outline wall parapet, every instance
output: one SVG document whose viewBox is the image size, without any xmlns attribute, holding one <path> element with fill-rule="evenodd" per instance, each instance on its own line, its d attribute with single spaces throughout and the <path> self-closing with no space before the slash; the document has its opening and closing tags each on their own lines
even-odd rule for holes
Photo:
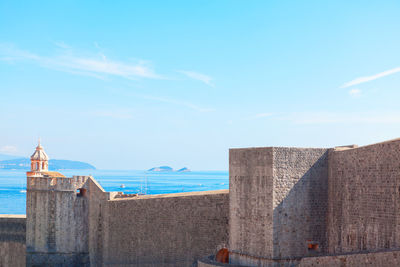
<svg viewBox="0 0 400 267">
<path fill-rule="evenodd" d="M 116 201 L 137 200 L 155 199 L 174 198 L 181 198 L 197 196 L 215 195 L 220 194 L 229 194 L 229 189 L 225 189 L 221 190 L 206 191 L 186 192 L 181 193 L 159 194 L 151 195 L 129 194 L 121 194 L 121 192 L 111 192 L 109 193 L 113 193 L 110 198 L 110 201 Z"/>
<path fill-rule="evenodd" d="M 10 241 L 15 242 L 25 243 L 26 237 L 26 216 L 24 215 L 0 215 L 0 242 Z"/>
<path fill-rule="evenodd" d="M 216 248 L 227 245 L 228 235 L 229 190 L 211 191 L 156 195 L 146 195 L 129 198 L 119 198 L 108 200 L 104 210 L 105 217 L 104 224 L 104 237 L 103 241 L 105 245 L 103 253 L 103 265 L 122 264 L 132 266 L 189 266 L 199 259 L 214 252 Z"/>
</svg>

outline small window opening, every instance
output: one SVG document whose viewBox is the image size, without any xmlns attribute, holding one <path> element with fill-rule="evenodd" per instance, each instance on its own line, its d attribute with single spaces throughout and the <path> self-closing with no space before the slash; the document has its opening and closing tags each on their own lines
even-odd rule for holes
<svg viewBox="0 0 400 267">
<path fill-rule="evenodd" d="M 79 188 L 77 191 L 77 195 L 78 197 L 82 197 L 86 195 L 86 191 L 88 191 L 84 188 Z"/>
<path fill-rule="evenodd" d="M 318 251 L 319 243 L 318 241 L 307 240 L 307 245 L 308 251 Z"/>
</svg>

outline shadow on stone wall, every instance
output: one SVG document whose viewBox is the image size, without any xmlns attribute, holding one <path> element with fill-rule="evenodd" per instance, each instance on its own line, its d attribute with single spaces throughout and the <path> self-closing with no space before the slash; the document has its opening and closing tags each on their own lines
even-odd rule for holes
<svg viewBox="0 0 400 267">
<path fill-rule="evenodd" d="M 277 190 L 289 190 L 283 200 L 273 209 L 273 251 L 274 259 L 292 259 L 307 256 L 314 256 L 325 252 L 327 244 L 326 232 L 328 203 L 328 150 L 324 151 L 321 157 L 321 152 L 308 154 L 301 151 L 295 156 L 300 158 L 293 161 L 285 162 L 278 161 L 273 179 L 289 179 L 294 184 L 290 190 L 290 184 L 285 188 L 274 188 L 274 192 Z M 297 162 L 307 163 L 303 165 L 298 165 Z"/>
</svg>

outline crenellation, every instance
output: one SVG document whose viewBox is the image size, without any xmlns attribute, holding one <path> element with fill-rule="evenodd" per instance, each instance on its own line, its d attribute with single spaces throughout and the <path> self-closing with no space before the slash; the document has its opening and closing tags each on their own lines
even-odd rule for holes
<svg viewBox="0 0 400 267">
<path fill-rule="evenodd" d="M 44 191 L 50 190 L 57 191 L 74 191 L 75 187 L 74 182 L 72 178 L 60 177 L 54 177 L 50 178 L 46 177 L 28 177 L 27 188 L 27 190 Z"/>
</svg>

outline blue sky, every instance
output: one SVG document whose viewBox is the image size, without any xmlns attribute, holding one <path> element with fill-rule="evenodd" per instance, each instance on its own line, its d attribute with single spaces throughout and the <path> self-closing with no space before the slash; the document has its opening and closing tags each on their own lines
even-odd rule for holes
<svg viewBox="0 0 400 267">
<path fill-rule="evenodd" d="M 32 152 L 39 136 L 50 157 L 85 161 L 103 169 L 145 169 L 160 165 L 169 165 L 175 168 L 186 166 L 196 170 L 228 170 L 228 149 L 237 147 L 270 146 L 329 147 L 356 143 L 362 145 L 400 137 L 400 52 L 400 3 L 396 1 L 203 1 L 115 1 L 104 3 L 96 1 L 25 1 L 0 1 L 0 153 L 29 156 Z"/>
</svg>

